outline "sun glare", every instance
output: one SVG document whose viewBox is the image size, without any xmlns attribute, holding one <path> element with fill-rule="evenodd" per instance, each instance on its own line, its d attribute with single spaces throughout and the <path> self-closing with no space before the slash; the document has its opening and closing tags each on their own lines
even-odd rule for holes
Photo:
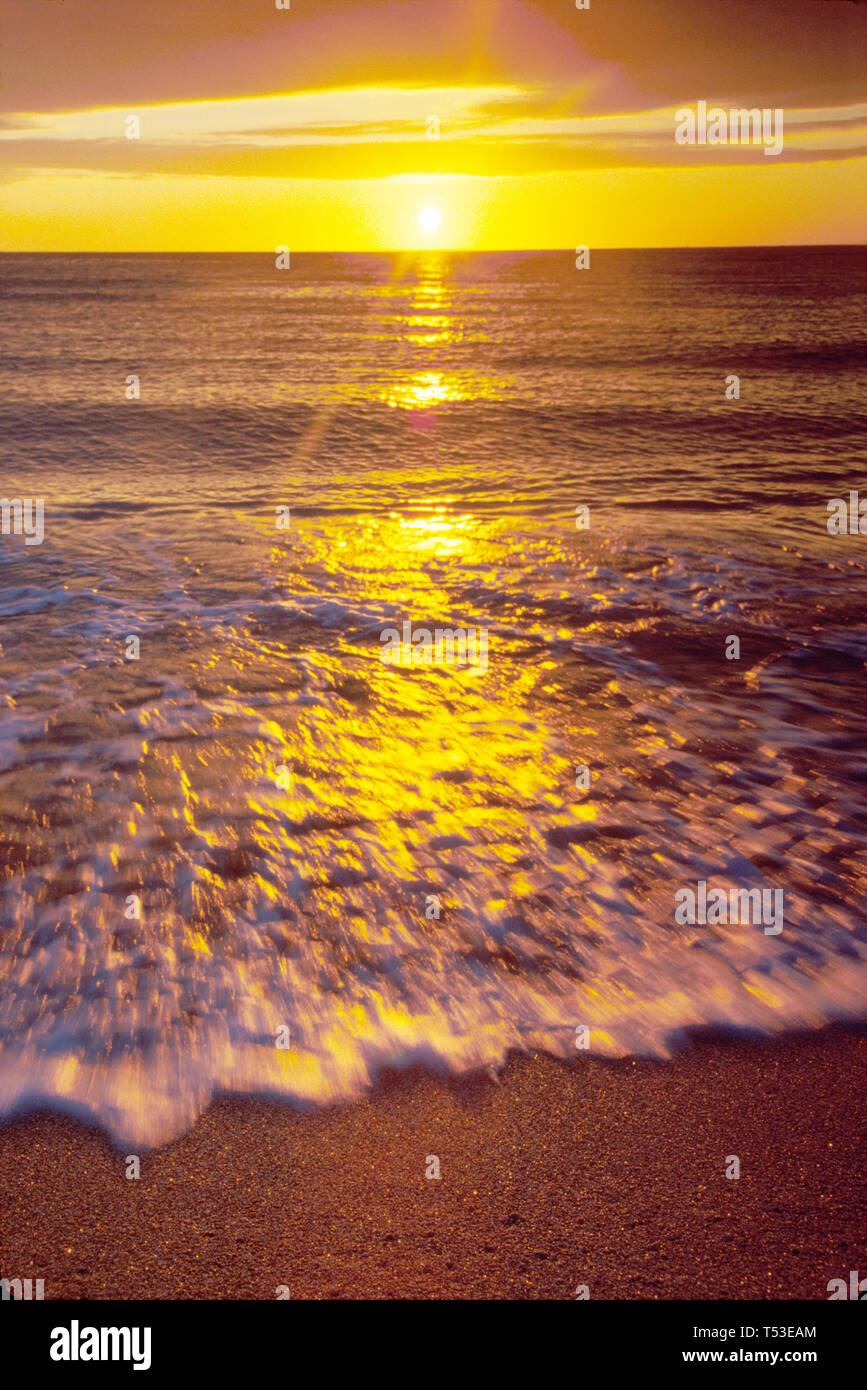
<svg viewBox="0 0 867 1390">
<path fill-rule="evenodd" d="M 439 209 L 434 206 L 427 206 L 420 211 L 418 219 L 421 230 L 428 234 L 434 233 L 439 227 L 441 223 L 441 215 Z"/>
</svg>

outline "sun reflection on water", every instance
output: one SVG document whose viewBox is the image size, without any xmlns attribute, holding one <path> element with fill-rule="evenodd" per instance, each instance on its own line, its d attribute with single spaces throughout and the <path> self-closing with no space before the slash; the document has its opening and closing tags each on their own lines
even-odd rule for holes
<svg viewBox="0 0 867 1390">
<path fill-rule="evenodd" d="M 454 284 L 450 281 L 448 258 L 433 254 L 419 257 L 410 268 L 414 278 L 409 283 L 410 305 L 392 326 L 393 339 L 410 347 L 414 359 L 412 368 L 402 379 L 392 381 L 377 392 L 377 398 L 389 405 L 412 413 L 429 411 L 438 406 L 472 400 L 505 398 L 509 388 L 507 382 L 474 367 L 457 369 L 449 365 L 450 349 L 468 339 L 467 325 L 454 303 Z M 406 269 L 401 262 L 395 273 L 400 287 L 404 288 Z M 481 345 L 487 336 L 477 329 L 470 336 Z"/>
<path fill-rule="evenodd" d="M 318 474 L 337 440 L 353 461 L 324 507 L 300 505 L 288 535 L 275 534 L 273 514 L 211 513 L 212 532 L 151 535 L 148 564 L 131 547 L 109 550 L 114 600 L 69 626 L 66 607 L 42 615 L 65 650 L 77 643 L 60 685 L 18 686 L 21 723 L 4 772 L 12 852 L 2 890 L 0 1034 L 23 1051 L 0 1063 L 0 1103 L 29 1092 L 77 1101 L 129 1139 L 170 1139 L 204 1108 L 214 1089 L 264 1090 L 322 1101 L 359 1093 L 385 1064 L 418 1057 L 456 1068 L 497 1063 L 511 1046 L 573 1053 L 576 1022 L 592 1022 L 594 1051 L 667 1050 L 672 1029 L 717 1020 L 769 1031 L 789 1020 L 820 1021 L 863 995 L 863 972 L 838 852 L 852 846 L 858 800 L 811 730 L 806 770 L 792 749 L 793 725 L 772 700 L 750 703 L 667 663 L 686 630 L 698 651 L 707 637 L 701 594 L 726 579 L 674 554 L 636 576 L 619 543 L 557 531 L 551 515 L 508 514 L 504 501 L 522 479 L 501 473 L 500 453 L 474 444 L 447 456 L 472 472 L 472 490 L 445 460 L 448 408 L 510 396 L 510 383 L 478 353 L 468 369 L 450 349 L 477 333 L 443 256 L 404 266 L 378 294 L 371 317 L 395 350 L 375 371 L 325 386 L 331 397 L 286 452 L 286 496 Z M 672 929 L 673 883 L 745 875 L 757 863 L 788 875 L 786 944 L 734 924 L 693 938 Z M 382 659 L 382 631 L 405 620 L 430 628 L 478 626 L 491 634 L 490 665 L 473 675 L 455 665 L 389 666 Z M 400 446 L 403 423 L 375 407 L 384 403 L 431 430 L 431 449 L 374 457 L 385 432 Z M 800 826 L 826 854 L 822 900 L 805 895 Z M 136 670 L 117 660 L 118 639 L 145 625 L 149 659 Z M 462 412 L 474 432 L 488 425 L 483 409 Z M 578 763 L 594 768 L 589 788 L 575 783 Z M 141 916 L 124 915 L 128 894 L 141 897 Z M 274 1047 L 276 1029 L 290 1027 L 291 1048 Z M 852 903 L 864 900 L 852 869 Z M 362 416 L 375 430 L 354 435 Z"/>
</svg>

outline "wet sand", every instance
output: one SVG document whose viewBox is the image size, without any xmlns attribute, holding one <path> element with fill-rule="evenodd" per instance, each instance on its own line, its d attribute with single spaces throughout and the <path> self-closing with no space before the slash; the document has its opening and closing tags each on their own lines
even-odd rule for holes
<svg viewBox="0 0 867 1390">
<path fill-rule="evenodd" d="M 827 1280 L 867 1266 L 864 1100 L 867 1083 L 867 1031 L 836 1027 L 821 1033 L 756 1044 L 704 1036 L 669 1063 L 512 1057 L 497 1085 L 482 1075 L 455 1082 L 417 1071 L 385 1077 L 369 1099 L 308 1113 L 260 1100 L 218 1100 L 184 1138 L 142 1157 L 140 1181 L 126 1179 L 124 1157 L 96 1130 L 45 1111 L 0 1125 L 0 1275 L 45 1279 L 45 1298 L 275 1298 L 278 1285 L 288 1286 L 294 1299 L 443 1298 L 568 1299 L 584 1283 L 594 1299 L 827 1298 Z M 724 1177 L 728 1155 L 740 1158 L 740 1179 Z M 440 1159 L 440 1180 L 425 1177 L 430 1155 Z"/>
</svg>

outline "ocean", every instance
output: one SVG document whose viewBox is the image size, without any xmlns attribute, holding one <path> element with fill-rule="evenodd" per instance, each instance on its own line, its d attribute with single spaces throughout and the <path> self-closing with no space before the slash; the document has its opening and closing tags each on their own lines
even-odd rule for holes
<svg viewBox="0 0 867 1390">
<path fill-rule="evenodd" d="M 864 491 L 867 251 L 833 248 L 593 252 L 585 271 L 566 253 L 297 255 L 281 270 L 270 255 L 3 255 L 1 394 L 4 499 L 43 500 L 44 536 L 16 534 L 8 506 L 0 546 L 0 1114 L 43 1103 L 94 1120 L 121 1145 L 155 1146 L 186 1131 L 216 1093 L 249 1092 L 316 1104 L 359 1097 L 388 1066 L 497 1070 L 509 1050 L 666 1058 L 701 1026 L 767 1036 L 866 1016 L 867 936 L 864 911 L 867 538 L 858 531 L 858 487 Z M 484 633 L 485 661 L 451 660 L 448 643 L 423 662 L 385 660 L 384 633 Z M 717 898 L 781 903 L 779 917 L 678 909 Z M 828 528 L 834 498 L 855 512 L 854 535 Z"/>
</svg>

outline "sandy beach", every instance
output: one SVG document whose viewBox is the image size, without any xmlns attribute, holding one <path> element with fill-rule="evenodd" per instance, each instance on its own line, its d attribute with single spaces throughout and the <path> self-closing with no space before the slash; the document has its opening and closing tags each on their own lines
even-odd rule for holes
<svg viewBox="0 0 867 1390">
<path fill-rule="evenodd" d="M 56 1114 L 39 1113 L 8 1122 L 0 1130 L 0 1268 L 5 1275 L 45 1279 L 45 1298 L 272 1299 L 283 1284 L 295 1299 L 572 1299 L 580 1283 L 597 1299 L 827 1298 L 827 1281 L 862 1265 L 865 1203 L 863 1105 L 867 1067 L 867 1032 L 836 1027 L 820 1033 L 755 1044 L 703 1036 L 669 1063 L 512 1057 L 497 1084 L 482 1076 L 452 1081 L 417 1072 L 387 1076 L 365 1101 L 308 1113 L 258 1100 L 218 1100 L 183 1139 L 143 1156 L 140 1181 L 126 1179 L 124 1157 L 98 1131 Z M 740 1157 L 741 1179 L 724 1177 L 729 1154 Z M 425 1178 L 428 1157 L 439 1157 L 441 1178 Z"/>
</svg>

